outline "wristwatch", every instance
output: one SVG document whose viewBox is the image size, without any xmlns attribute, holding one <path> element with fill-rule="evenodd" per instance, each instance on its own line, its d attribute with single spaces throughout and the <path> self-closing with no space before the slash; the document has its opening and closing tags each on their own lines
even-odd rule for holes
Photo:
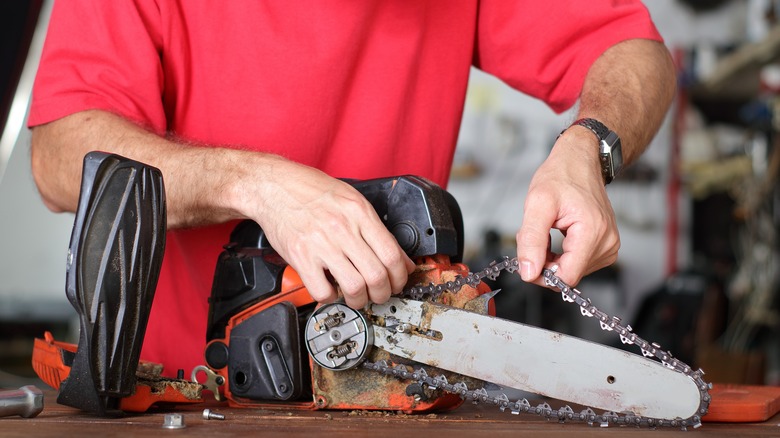
<svg viewBox="0 0 780 438">
<path fill-rule="evenodd" d="M 605 184 L 609 184 L 615 178 L 622 168 L 623 162 L 621 143 L 619 136 L 596 119 L 588 118 L 582 118 L 574 122 L 569 126 L 579 125 L 589 129 L 595 134 L 599 141 L 599 157 Z"/>
</svg>

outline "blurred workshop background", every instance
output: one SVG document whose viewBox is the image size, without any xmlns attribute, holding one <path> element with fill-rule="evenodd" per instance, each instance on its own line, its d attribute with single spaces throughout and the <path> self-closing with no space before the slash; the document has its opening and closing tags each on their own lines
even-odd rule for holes
<svg viewBox="0 0 780 438">
<path fill-rule="evenodd" d="M 642 337 L 653 340 L 682 360 L 705 370 L 709 381 L 780 385 L 780 316 L 778 312 L 778 230 L 780 203 L 777 178 L 780 167 L 780 98 L 780 0 L 654 0 L 645 2 L 678 65 L 679 93 L 649 151 L 608 187 L 623 241 L 618 263 L 585 278 L 577 288 L 608 313 L 622 316 Z M 65 259 L 74 215 L 49 213 L 38 197 L 29 169 L 30 134 L 25 122 L 33 80 L 51 9 L 51 0 L 18 0 L 0 2 L 0 289 L 0 387 L 15 387 L 34 376 L 30 363 L 32 339 L 49 329 L 59 340 L 77 340 L 76 314 L 65 298 Z M 467 264 L 475 271 L 499 256 L 515 254 L 514 238 L 522 216 L 525 191 L 536 167 L 543 161 L 560 130 L 573 121 L 573 113 L 556 115 L 540 102 L 513 91 L 499 81 L 473 69 L 459 143 L 449 186 L 464 214 Z M 500 316 L 619 346 L 616 338 L 556 295 L 522 283 L 518 277 L 503 275 L 494 286 L 503 290 L 496 298 Z"/>
</svg>

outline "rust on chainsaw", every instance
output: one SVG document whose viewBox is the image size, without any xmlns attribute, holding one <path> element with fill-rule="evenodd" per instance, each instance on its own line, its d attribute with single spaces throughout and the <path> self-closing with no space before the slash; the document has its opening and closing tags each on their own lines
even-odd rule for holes
<svg viewBox="0 0 780 438">
<path fill-rule="evenodd" d="M 188 404 L 202 402 L 202 385 L 184 380 L 166 378 L 161 376 L 163 369 L 161 364 L 144 361 L 140 361 L 136 370 L 137 382 L 131 395 L 120 399 L 120 409 L 127 412 L 144 412 L 155 405 Z M 50 332 L 46 332 L 43 339 L 36 338 L 34 342 L 33 357 L 33 368 L 42 380 L 54 388 L 59 390 L 63 381 L 69 377 L 70 365 L 65 363 L 64 357 L 65 352 L 74 353 L 77 349 L 77 345 L 55 340 Z"/>
<path fill-rule="evenodd" d="M 396 411 L 401 411 L 405 413 L 452 409 L 460 404 L 460 398 L 451 394 L 444 394 L 440 391 L 428 391 L 424 394 L 420 394 L 419 400 L 412 395 L 407 395 L 407 389 L 410 384 L 390 376 L 379 375 L 363 368 L 356 368 L 344 371 L 333 371 L 317 366 L 312 367 L 314 400 L 325 400 L 324 404 L 318 403 L 318 408 L 337 409 L 351 409 L 362 406 L 370 406 L 374 409 Z M 387 360 L 397 364 L 407 365 L 407 369 L 411 371 L 413 362 L 407 359 L 400 359 L 376 348 L 369 355 L 368 360 L 372 361 Z M 432 368 L 427 369 L 432 373 L 440 371 Z"/>
<path fill-rule="evenodd" d="M 152 362 L 140 361 L 137 368 L 136 372 L 136 376 L 140 379 L 150 380 L 154 380 L 159 379 L 162 373 L 163 369 L 162 364 L 154 363 Z"/>
<path fill-rule="evenodd" d="M 391 376 L 380 375 L 364 368 L 356 368 L 345 371 L 333 371 L 314 365 L 312 371 L 314 399 L 323 403 L 318 403 L 318 408 L 339 409 L 349 409 L 361 406 L 369 406 L 373 409 L 399 411 L 407 413 L 416 412 L 441 411 L 453 409 L 461 404 L 462 400 L 459 396 L 402 381 Z M 468 274 L 468 268 L 462 264 L 451 264 L 446 256 L 423 257 L 416 261 L 417 269 L 411 274 L 408 285 L 435 283 L 440 284 Z M 423 366 L 409 359 L 401 358 L 379 349 L 374 349 L 368 356 L 367 360 L 371 362 L 388 361 L 395 366 L 402 365 L 411 371 L 415 368 L 421 368 L 431 375 L 442 375 L 448 379 L 463 381 L 471 387 L 481 386 L 483 382 L 437 368 L 434 364 Z M 448 292 L 442 293 L 435 302 L 451 307 L 464 308 L 475 298 L 490 291 L 488 286 L 483 283 L 477 288 L 466 285 L 456 294 Z M 412 333 L 434 339 L 443 336 L 439 333 L 430 331 L 430 320 L 439 312 L 444 312 L 447 308 L 434 308 L 425 305 L 421 326 L 412 328 Z M 386 321 L 382 318 L 374 318 L 375 324 L 384 325 Z"/>
<path fill-rule="evenodd" d="M 202 398 L 202 393 L 203 387 L 200 383 L 187 381 L 182 379 L 175 379 L 167 378 L 162 376 L 163 368 L 162 364 L 144 361 L 140 361 L 136 373 L 138 380 L 138 384 L 148 386 L 151 394 L 163 394 L 169 389 L 179 393 L 187 399 L 192 400 L 198 400 Z"/>
</svg>

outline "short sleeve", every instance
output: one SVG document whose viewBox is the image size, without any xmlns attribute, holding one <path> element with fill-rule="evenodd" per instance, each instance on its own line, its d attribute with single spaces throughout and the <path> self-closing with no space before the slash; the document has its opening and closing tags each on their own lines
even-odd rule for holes
<svg viewBox="0 0 780 438">
<path fill-rule="evenodd" d="M 141 123 L 158 132 L 164 132 L 166 127 L 162 97 L 163 77 L 161 63 L 162 42 L 159 9 L 153 0 L 122 1 L 58 0 L 54 5 L 39 67 L 34 84 L 32 104 L 28 123 L 30 127 L 46 123 L 83 110 L 98 109 L 114 112 Z"/>
<path fill-rule="evenodd" d="M 588 70 L 595 60 L 610 47 L 622 41 L 636 38 L 662 40 L 645 7 L 639 0 L 557 0 L 543 1 L 483 0 L 480 6 L 474 56 L 475 66 L 499 78 L 515 89 L 544 101 L 556 112 L 561 112 L 571 107 L 578 98 Z"/>
</svg>

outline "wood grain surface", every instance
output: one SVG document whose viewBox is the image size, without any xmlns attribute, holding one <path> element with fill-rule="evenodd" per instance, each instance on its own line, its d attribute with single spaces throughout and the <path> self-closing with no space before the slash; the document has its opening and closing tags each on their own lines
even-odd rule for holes
<svg viewBox="0 0 780 438">
<path fill-rule="evenodd" d="M 56 403 L 56 391 L 45 390 L 44 410 L 39 416 L 29 419 L 10 417 L 0 418 L 0 437 L 40 437 L 102 436 L 111 437 L 242 437 L 246 436 L 259 437 L 274 436 L 311 438 L 322 436 L 349 437 L 419 437 L 423 438 L 445 436 L 449 438 L 481 436 L 499 437 L 506 436 L 551 437 L 651 437 L 658 438 L 670 436 L 701 437 L 780 437 L 780 414 L 760 423 L 705 423 L 701 428 L 685 431 L 669 428 L 655 430 L 630 427 L 596 427 L 578 423 L 561 424 L 525 414 L 514 415 L 489 406 L 466 404 L 449 413 L 422 415 L 408 415 L 390 412 L 344 411 L 309 411 L 282 409 L 235 409 L 213 402 L 184 406 L 171 411 L 157 411 L 118 418 L 100 418 Z M 186 427 L 182 429 L 166 429 L 162 427 L 165 413 L 181 412 Z M 203 420 L 202 413 L 205 408 L 224 415 L 226 420 Z"/>
</svg>

